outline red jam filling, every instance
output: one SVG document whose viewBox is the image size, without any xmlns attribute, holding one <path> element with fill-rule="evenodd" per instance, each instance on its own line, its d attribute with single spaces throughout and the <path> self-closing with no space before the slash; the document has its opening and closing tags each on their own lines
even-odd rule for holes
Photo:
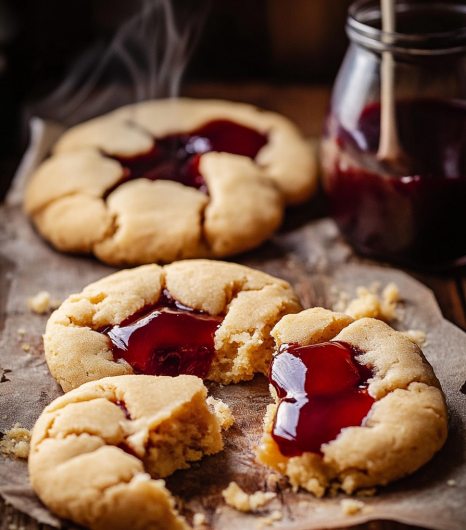
<svg viewBox="0 0 466 530">
<path fill-rule="evenodd" d="M 136 374 L 176 376 L 183 374 L 194 375 L 203 378 L 208 374 L 215 352 L 214 343 L 214 335 L 223 319 L 185 306 L 172 298 L 169 292 L 164 290 L 157 304 L 145 308 L 121 323 L 101 331 L 111 339 L 114 359 L 123 359 L 129 363 Z"/>
<path fill-rule="evenodd" d="M 124 412 L 125 415 L 127 420 L 132 420 L 130 413 L 127 408 L 125 402 L 120 400 L 118 400 L 114 403 Z M 130 455 L 138 457 L 132 449 L 127 445 L 126 441 L 122 441 L 117 447 L 118 447 Z"/>
<path fill-rule="evenodd" d="M 170 180 L 178 182 L 184 185 L 193 187 L 207 193 L 207 186 L 199 170 L 199 160 L 201 154 L 214 151 L 228 153 L 245 156 L 254 159 L 259 151 L 267 142 L 267 136 L 249 128 L 227 120 L 217 120 L 208 123 L 200 128 L 188 134 L 174 134 L 156 140 L 155 145 L 151 151 L 134 157 L 113 157 L 121 163 L 125 171 L 122 182 L 139 178 L 146 178 L 150 180 Z"/>
<path fill-rule="evenodd" d="M 358 363 L 354 358 L 362 353 L 344 343 L 334 342 L 328 342 L 310 346 L 300 346 L 296 344 L 283 345 L 278 355 L 273 359 L 269 373 L 269 380 L 278 393 L 279 403 L 272 431 L 272 436 L 283 455 L 289 457 L 298 456 L 306 452 L 321 454 L 321 446 L 335 439 L 343 428 L 354 426 L 361 426 L 375 400 L 367 392 L 367 381 L 372 375 L 371 371 L 365 366 Z"/>
<path fill-rule="evenodd" d="M 122 401 L 121 400 L 117 400 L 115 404 L 125 413 L 126 419 L 131 420 L 131 417 L 129 412 L 127 408 L 126 409 L 126 404 Z"/>
</svg>

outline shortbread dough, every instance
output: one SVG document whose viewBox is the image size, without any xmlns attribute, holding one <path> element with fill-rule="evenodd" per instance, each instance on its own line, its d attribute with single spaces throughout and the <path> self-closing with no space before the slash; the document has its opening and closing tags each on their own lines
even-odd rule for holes
<svg viewBox="0 0 466 530">
<path fill-rule="evenodd" d="M 116 265 L 154 263 L 166 263 L 185 258 L 217 258 L 235 254 L 253 248 L 269 238 L 282 222 L 284 204 L 302 202 L 314 192 L 317 180 L 317 164 L 312 149 L 289 120 L 275 113 L 263 111 L 249 105 L 216 100 L 198 100 L 181 98 L 145 102 L 120 108 L 111 113 L 71 128 L 59 139 L 50 158 L 43 162 L 32 176 L 26 191 L 25 207 L 42 236 L 62 251 L 94 254 L 104 262 Z M 254 159 L 224 152 L 207 152 L 200 155 L 199 170 L 207 184 L 209 194 L 173 181 L 139 178 L 124 182 L 124 168 L 115 157 L 132 157 L 150 152 L 157 144 L 157 139 L 173 134 L 189 133 L 214 120 L 228 120 L 255 130 L 267 136 L 268 140 Z"/>
<path fill-rule="evenodd" d="M 308 452 L 290 458 L 283 456 L 271 435 L 278 403 L 269 406 L 264 422 L 265 432 L 256 452 L 258 462 L 271 466 L 288 477 L 294 488 L 302 487 L 320 497 L 333 482 L 348 494 L 358 489 L 383 485 L 412 473 L 429 461 L 445 442 L 447 435 L 447 413 L 444 397 L 435 374 L 419 348 L 405 336 L 379 320 L 366 318 L 355 321 L 347 315 L 315 307 L 295 315 L 285 316 L 272 330 L 278 350 L 282 344 L 298 343 L 303 346 L 329 341 L 340 341 L 353 346 L 364 353 L 357 358 L 360 363 L 369 366 L 375 375 L 368 382 L 368 392 L 375 400 L 362 426 L 344 428 L 335 440 L 321 446 L 322 455 Z"/>
<path fill-rule="evenodd" d="M 215 356 L 206 378 L 226 384 L 251 379 L 256 372 L 267 373 L 272 355 L 274 342 L 269 332 L 284 315 L 301 311 L 298 296 L 287 282 L 256 270 L 237 264 L 205 260 L 187 260 L 162 267 L 155 264 L 118 272 L 87 286 L 82 293 L 71 295 L 49 319 L 44 337 L 45 354 L 50 371 L 66 392 L 87 382 L 105 377 L 134 373 L 132 367 L 124 361 L 115 362 L 112 352 L 110 339 L 98 331 L 107 326 L 118 324 L 144 307 L 156 303 L 164 288 L 177 300 L 190 308 L 204 311 L 211 315 L 221 315 L 225 317 L 215 333 Z"/>
<path fill-rule="evenodd" d="M 91 382 L 53 401 L 40 416 L 33 430 L 29 460 L 30 481 L 43 503 L 59 516 L 95 530 L 188 530 L 190 526 L 175 508 L 175 502 L 161 479 L 180 469 L 188 468 L 190 462 L 199 460 L 202 456 L 219 452 L 223 447 L 219 422 L 206 403 L 207 391 L 200 378 L 184 375 L 175 378 L 138 375 L 106 378 L 97 382 Z"/>
</svg>

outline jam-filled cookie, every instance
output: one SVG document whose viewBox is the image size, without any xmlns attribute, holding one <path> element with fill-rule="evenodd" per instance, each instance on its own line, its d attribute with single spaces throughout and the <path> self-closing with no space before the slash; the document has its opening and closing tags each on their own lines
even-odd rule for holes
<svg viewBox="0 0 466 530">
<path fill-rule="evenodd" d="M 190 462 L 200 460 L 202 456 L 219 452 L 223 447 L 220 431 L 220 422 L 206 404 L 207 390 L 198 377 L 183 375 L 177 378 L 144 376 L 113 377 L 86 384 L 52 402 L 39 417 L 33 430 L 29 460 L 30 481 L 42 501 L 54 512 L 60 516 L 96 530 L 126 530 L 130 529 L 185 530 L 190 528 L 174 507 L 175 503 L 162 479 L 177 470 L 190 467 Z"/>
<path fill-rule="evenodd" d="M 155 264 L 118 272 L 88 286 L 79 294 L 71 295 L 49 319 L 44 337 L 45 354 L 50 371 L 66 392 L 86 382 L 113 375 L 134 374 L 167 375 L 190 374 L 226 384 L 251 379 L 256 372 L 267 373 L 272 355 L 274 342 L 269 330 L 286 314 L 298 312 L 301 308 L 297 295 L 287 282 L 241 265 L 207 260 L 188 260 L 161 267 Z"/>
<path fill-rule="evenodd" d="M 52 156 L 39 167 L 32 177 L 26 192 L 25 207 L 42 235 L 60 250 L 85 253 L 93 252 L 102 261 L 113 264 L 166 263 L 185 258 L 223 257 L 253 248 L 269 238 L 281 223 L 284 204 L 304 201 L 315 189 L 317 174 L 315 157 L 308 144 L 289 120 L 275 113 L 262 111 L 250 105 L 213 100 L 195 100 L 182 98 L 146 102 L 128 106 L 69 129 L 55 145 Z"/>
<path fill-rule="evenodd" d="M 418 346 L 383 322 L 370 318 L 355 321 L 349 316 L 317 308 L 282 318 L 272 331 L 277 344 L 277 354 L 272 361 L 269 376 L 276 403 L 269 406 L 264 423 L 265 432 L 256 452 L 257 460 L 287 475 L 294 488 L 302 487 L 321 497 L 331 484 L 351 493 L 357 489 L 383 485 L 415 471 L 429 460 L 442 447 L 447 435 L 447 415 L 445 401 L 437 378 Z"/>
</svg>

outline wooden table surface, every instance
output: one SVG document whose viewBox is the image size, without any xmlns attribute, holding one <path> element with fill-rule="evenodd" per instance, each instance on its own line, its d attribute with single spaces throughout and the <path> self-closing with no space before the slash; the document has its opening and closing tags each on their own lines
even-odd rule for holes
<svg viewBox="0 0 466 530">
<path fill-rule="evenodd" d="M 329 87 L 289 86 L 273 86 L 256 84 L 223 85 L 208 84 L 189 86 L 184 89 L 183 95 L 198 97 L 215 97 L 243 101 L 280 112 L 294 120 L 302 129 L 306 135 L 317 137 L 320 133 L 322 121 L 326 112 L 330 91 Z M 460 268 L 448 272 L 440 273 L 424 273 L 407 270 L 405 271 L 430 288 L 434 293 L 445 318 L 466 331 L 466 268 Z M 50 526 L 36 523 L 36 521 L 7 505 L 0 498 L 0 530 L 52 530 Z M 361 530 L 404 530 L 417 528 L 389 521 L 374 521 L 369 523 L 352 527 Z M 312 205 L 313 211 L 309 213 L 309 205 L 303 210 L 298 209 L 293 212 L 292 218 L 308 215 L 309 219 L 326 215 L 319 197 Z M 0 313 L 0 330 L 5 315 Z"/>
</svg>

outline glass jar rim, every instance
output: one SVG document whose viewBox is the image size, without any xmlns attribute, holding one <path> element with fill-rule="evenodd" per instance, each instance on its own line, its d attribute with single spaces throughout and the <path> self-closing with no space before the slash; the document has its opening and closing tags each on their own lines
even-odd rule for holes
<svg viewBox="0 0 466 530">
<path fill-rule="evenodd" d="M 398 54 L 429 56 L 446 55 L 466 52 L 466 27 L 460 27 L 451 30 L 423 33 L 411 33 L 386 32 L 367 23 L 381 20 L 380 0 L 357 0 L 349 7 L 346 28 L 347 34 L 351 41 L 359 44 L 364 47 L 380 53 L 386 51 Z M 405 0 L 396 3 L 396 13 L 418 12 L 432 10 L 441 11 L 452 14 L 461 14 L 466 18 L 466 6 L 452 2 L 412 2 Z"/>
</svg>

